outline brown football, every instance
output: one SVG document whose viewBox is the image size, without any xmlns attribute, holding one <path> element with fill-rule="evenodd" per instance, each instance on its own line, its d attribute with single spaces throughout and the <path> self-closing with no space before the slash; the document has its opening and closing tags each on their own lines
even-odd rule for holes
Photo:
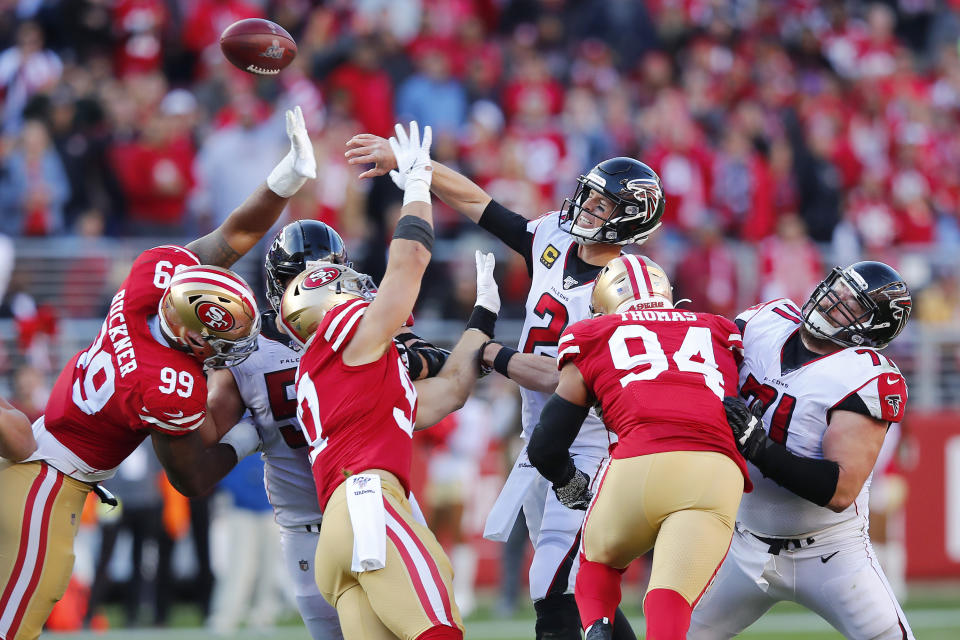
<svg viewBox="0 0 960 640">
<path fill-rule="evenodd" d="M 281 26 L 271 21 L 257 18 L 250 18 L 234 22 L 224 30 L 220 38 L 220 47 L 227 60 L 240 69 L 254 74 L 265 75 L 274 75 L 290 64 L 297 54 L 297 46 L 290 34 Z"/>
</svg>

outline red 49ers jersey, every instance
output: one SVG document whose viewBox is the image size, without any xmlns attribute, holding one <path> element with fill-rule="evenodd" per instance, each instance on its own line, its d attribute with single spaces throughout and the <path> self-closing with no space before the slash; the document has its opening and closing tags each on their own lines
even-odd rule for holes
<svg viewBox="0 0 960 640">
<path fill-rule="evenodd" d="M 44 427 L 38 435 L 38 450 L 33 459 L 45 459 L 65 473 L 86 481 L 104 480 L 142 441 L 153 428 L 171 435 L 182 435 L 198 427 L 204 421 L 207 390 L 202 364 L 188 354 L 176 350 L 159 341 L 159 333 L 153 334 L 147 320 L 156 317 L 161 297 L 176 270 L 199 264 L 197 256 L 185 248 L 170 245 L 153 248 L 143 253 L 134 263 L 129 274 L 112 300 L 108 314 L 96 338 L 87 350 L 77 354 L 60 373 L 49 398 L 44 417 Z"/>
<path fill-rule="evenodd" d="M 297 414 L 310 448 L 310 459 L 321 509 L 325 506 L 334 490 L 345 480 L 347 474 L 354 474 L 375 468 L 392 472 L 408 492 L 412 453 L 412 437 L 417 405 L 416 390 L 394 344 L 376 361 L 358 366 L 347 366 L 342 359 L 342 352 L 355 334 L 370 302 L 358 299 L 343 303 L 328 311 L 320 325 L 308 342 L 297 371 Z"/>
<path fill-rule="evenodd" d="M 566 330 L 559 341 L 558 367 L 574 363 L 585 380 L 586 386 L 599 401 L 604 424 L 620 438 L 611 455 L 617 459 L 668 451 L 715 451 L 725 454 L 737 463 L 744 475 L 746 490 L 751 489 L 745 462 L 736 448 L 722 403 L 723 396 L 737 393 L 737 368 L 741 343 L 740 332 L 730 320 L 712 314 L 670 309 L 628 309 L 620 313 L 606 315 L 578 322 Z"/>
</svg>

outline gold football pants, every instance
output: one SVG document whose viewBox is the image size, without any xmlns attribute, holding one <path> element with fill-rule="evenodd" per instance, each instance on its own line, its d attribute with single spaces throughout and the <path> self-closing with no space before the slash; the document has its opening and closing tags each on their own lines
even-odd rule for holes
<svg viewBox="0 0 960 640">
<path fill-rule="evenodd" d="M 348 640 L 415 639 L 429 629 L 440 626 L 456 627 L 462 630 L 463 626 L 452 592 L 452 568 L 442 548 L 428 528 L 414 520 L 410 505 L 401 488 L 392 482 L 384 480 L 382 484 L 387 535 L 385 568 L 373 571 L 353 572 L 351 568 L 353 545 L 353 532 L 346 499 L 346 482 L 336 489 L 325 508 L 316 554 L 315 573 L 318 588 L 326 600 L 337 609 L 344 638 Z"/>
<path fill-rule="evenodd" d="M 64 475 L 42 462 L 14 463 L 0 459 L 0 637 L 9 640 L 32 640 L 38 637 L 56 602 L 63 596 L 71 576 L 74 561 L 73 544 L 78 528 L 83 505 L 91 486 Z"/>
<path fill-rule="evenodd" d="M 679 592 L 691 605 L 695 604 L 723 561 L 731 541 L 737 511 L 742 495 L 744 480 L 738 466 L 725 454 L 703 451 L 675 451 L 611 460 L 602 474 L 596 497 L 586 516 L 582 545 L 586 559 L 620 569 L 650 549 L 655 547 L 648 591 L 661 588 Z"/>
</svg>

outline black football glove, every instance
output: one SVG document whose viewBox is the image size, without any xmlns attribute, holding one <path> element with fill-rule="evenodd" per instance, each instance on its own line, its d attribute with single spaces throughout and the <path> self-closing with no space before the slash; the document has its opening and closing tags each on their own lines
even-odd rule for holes
<svg viewBox="0 0 960 640">
<path fill-rule="evenodd" d="M 586 510 L 591 502 L 593 495 L 589 488 L 590 484 L 590 478 L 586 473 L 576 468 L 571 459 L 570 466 L 573 471 L 569 478 L 564 484 L 554 483 L 552 486 L 558 500 L 562 505 L 568 508 L 578 510 Z"/>
<path fill-rule="evenodd" d="M 743 399 L 737 396 L 729 396 L 724 398 L 723 403 L 728 423 L 733 433 L 738 449 L 746 459 L 753 460 L 756 455 L 763 447 L 768 438 L 763 428 L 762 420 L 748 409 Z"/>
</svg>

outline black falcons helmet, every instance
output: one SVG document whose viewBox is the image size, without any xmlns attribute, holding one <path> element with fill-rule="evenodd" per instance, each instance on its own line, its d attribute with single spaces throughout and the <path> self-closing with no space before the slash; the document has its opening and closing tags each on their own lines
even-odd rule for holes
<svg viewBox="0 0 960 640">
<path fill-rule="evenodd" d="M 279 231 L 266 255 L 265 262 L 267 297 L 274 310 L 278 310 L 287 284 L 294 277 L 307 269 L 307 262 L 322 261 L 351 266 L 342 238 L 334 229 L 325 223 L 314 220 L 299 220 L 286 225 Z"/>
<path fill-rule="evenodd" d="M 660 226 L 665 206 L 665 198 L 659 177 L 649 166 L 632 158 L 617 157 L 600 162 L 585 176 L 581 175 L 578 179 L 579 186 L 573 197 L 565 199 L 559 222 L 560 228 L 574 236 L 582 244 L 604 243 L 621 245 L 632 243 L 641 244 Z M 582 208 L 592 189 L 615 202 L 613 211 L 596 211 L 588 213 Z M 594 217 L 604 220 L 600 226 L 590 225 L 588 216 L 592 213 Z"/>
<path fill-rule="evenodd" d="M 837 267 L 820 283 L 802 309 L 804 325 L 814 336 L 827 339 L 847 347 L 864 346 L 882 349 L 904 329 L 912 307 L 911 295 L 902 277 L 891 267 L 881 262 L 864 261 L 855 263 L 844 269 Z"/>
</svg>

